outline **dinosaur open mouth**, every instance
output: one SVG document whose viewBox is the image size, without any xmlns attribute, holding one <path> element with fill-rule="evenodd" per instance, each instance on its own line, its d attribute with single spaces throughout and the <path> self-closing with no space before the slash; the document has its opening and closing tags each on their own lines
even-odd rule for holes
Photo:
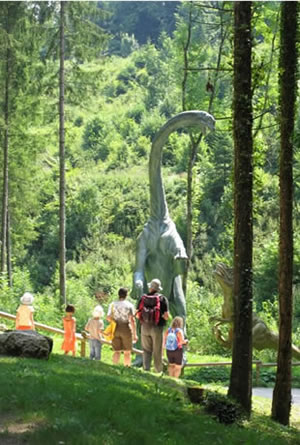
<svg viewBox="0 0 300 445">
<path fill-rule="evenodd" d="M 233 278 L 232 269 L 231 269 L 226 265 L 222 263 L 217 263 L 215 266 L 215 271 L 214 269 L 213 273 L 218 280 L 219 281 L 220 280 L 224 283 L 230 286 L 232 286 L 233 282 Z"/>
<path fill-rule="evenodd" d="M 215 270 L 212 272 L 216 275 L 221 276 L 219 277 L 224 277 L 226 276 L 225 272 L 224 267 L 222 264 L 218 263 L 217 265 L 216 263 Z"/>
</svg>

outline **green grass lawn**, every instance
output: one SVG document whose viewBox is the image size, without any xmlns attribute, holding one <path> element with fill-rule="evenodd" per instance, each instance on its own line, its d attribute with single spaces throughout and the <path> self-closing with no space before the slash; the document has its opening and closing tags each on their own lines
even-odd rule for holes
<svg viewBox="0 0 300 445">
<path fill-rule="evenodd" d="M 1 445 L 37 444 L 48 445 L 139 444 L 165 444 L 169 445 L 184 444 L 283 444 L 300 444 L 300 429 L 283 427 L 269 420 L 271 401 L 262 399 L 254 398 L 252 419 L 240 425 L 223 425 L 206 414 L 201 406 L 189 403 L 182 390 L 185 381 L 176 382 L 167 377 L 146 373 L 138 369 L 128 369 L 110 364 L 111 352 L 109 347 L 103 347 L 103 361 L 96 362 L 78 357 L 65 357 L 60 352 L 61 338 L 55 342 L 54 352 L 48 361 L 2 357 L 0 361 L 0 441 Z M 299 427 L 300 409 L 293 407 L 292 424 Z M 221 389 L 221 386 L 205 384 L 207 388 Z"/>
</svg>

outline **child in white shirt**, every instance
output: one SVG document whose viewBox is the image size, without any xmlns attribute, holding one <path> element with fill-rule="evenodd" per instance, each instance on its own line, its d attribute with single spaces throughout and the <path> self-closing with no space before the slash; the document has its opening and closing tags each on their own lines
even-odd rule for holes
<svg viewBox="0 0 300 445">
<path fill-rule="evenodd" d="M 99 305 L 94 308 L 93 314 L 93 318 L 89 319 L 84 329 L 90 334 L 89 342 L 90 350 L 90 359 L 101 360 L 101 351 L 102 347 L 101 338 L 101 334 L 104 328 L 104 324 L 102 319 L 104 315 L 103 308 Z"/>
<path fill-rule="evenodd" d="M 32 294 L 28 292 L 25 292 L 23 296 L 21 297 L 20 301 L 21 303 L 17 310 L 16 317 L 16 329 L 19 330 L 35 330 L 34 321 L 33 317 L 34 309 L 32 305 L 34 300 L 34 298 Z"/>
</svg>

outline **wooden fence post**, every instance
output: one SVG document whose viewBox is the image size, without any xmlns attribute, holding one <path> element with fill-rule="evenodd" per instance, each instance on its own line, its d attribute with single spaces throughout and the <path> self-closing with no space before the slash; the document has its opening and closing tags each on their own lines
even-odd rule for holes
<svg viewBox="0 0 300 445">
<path fill-rule="evenodd" d="M 260 369 L 262 362 L 258 361 L 256 363 L 256 386 L 258 386 L 260 374 Z"/>
<path fill-rule="evenodd" d="M 80 349 L 80 355 L 81 357 L 85 357 L 86 355 L 86 341 L 83 337 L 80 342 L 81 342 Z"/>
</svg>

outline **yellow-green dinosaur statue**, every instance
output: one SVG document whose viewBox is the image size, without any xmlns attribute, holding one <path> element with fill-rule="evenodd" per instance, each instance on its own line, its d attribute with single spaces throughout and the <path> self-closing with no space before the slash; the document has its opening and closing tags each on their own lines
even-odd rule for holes
<svg viewBox="0 0 300 445">
<path fill-rule="evenodd" d="M 214 276 L 222 289 L 224 296 L 224 302 L 222 306 L 222 317 L 211 317 L 210 321 L 218 321 L 213 327 L 214 334 L 217 341 L 224 346 L 229 348 L 232 346 L 233 338 L 233 321 L 234 311 L 233 288 L 233 269 L 222 263 L 218 263 L 214 271 Z M 258 350 L 269 349 L 278 350 L 279 335 L 270 330 L 263 320 L 258 317 L 257 314 L 253 313 L 252 322 L 252 343 L 254 348 Z M 300 349 L 296 346 L 292 344 L 292 356 L 297 359 L 300 359 Z M 221 331 L 220 326 L 229 323 L 229 330 L 227 338 L 225 338 Z"/>
</svg>

